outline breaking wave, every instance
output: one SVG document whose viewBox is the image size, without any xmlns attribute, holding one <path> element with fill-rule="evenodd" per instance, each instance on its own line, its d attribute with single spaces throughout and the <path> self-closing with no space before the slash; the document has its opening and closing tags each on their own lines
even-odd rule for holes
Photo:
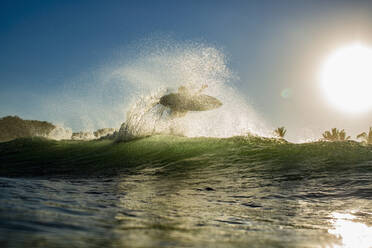
<svg viewBox="0 0 372 248">
<path fill-rule="evenodd" d="M 233 85 L 240 79 L 229 67 L 229 61 L 222 49 L 200 42 L 179 42 L 168 39 L 150 39 L 125 48 L 126 52 L 113 58 L 109 64 L 101 66 L 63 84 L 57 93 L 48 95 L 44 101 L 44 108 L 40 112 L 44 119 L 59 125 L 46 137 L 57 140 L 74 138 L 86 140 L 94 138 L 93 131 L 105 128 L 121 129 L 116 135 L 119 140 L 124 140 L 156 134 L 167 134 L 191 137 L 229 137 L 250 134 L 262 136 L 272 136 L 270 129 L 247 101 L 246 97 L 242 97 Z M 180 86 L 186 87 L 190 92 L 198 92 L 215 98 L 222 102 L 222 106 L 217 109 L 206 111 L 191 111 L 179 118 L 171 118 L 170 110 L 159 104 L 159 99 L 166 94 L 177 92 Z"/>
<path fill-rule="evenodd" d="M 124 140 L 156 134 L 170 134 L 191 137 L 227 137 L 250 134 L 265 136 L 271 135 L 263 121 L 233 86 L 234 80 L 238 80 L 237 76 L 228 68 L 228 61 L 222 51 L 214 47 L 199 43 L 177 44 L 168 44 L 164 46 L 153 46 L 143 49 L 139 57 L 128 63 L 112 71 L 111 76 L 117 78 L 135 87 L 137 93 L 132 99 L 125 123 L 122 124 L 118 139 Z M 202 93 L 214 97 L 222 102 L 222 107 L 214 110 L 198 112 L 191 112 L 180 118 L 171 118 L 170 111 L 159 104 L 159 99 L 166 94 L 177 91 L 180 86 L 185 86 L 190 92 L 198 92 L 205 85 L 209 86 Z"/>
</svg>

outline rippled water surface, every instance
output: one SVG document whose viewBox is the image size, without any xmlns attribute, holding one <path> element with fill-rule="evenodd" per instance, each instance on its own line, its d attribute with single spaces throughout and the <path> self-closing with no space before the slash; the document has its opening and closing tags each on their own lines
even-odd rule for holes
<svg viewBox="0 0 372 248">
<path fill-rule="evenodd" d="M 155 167 L 144 165 L 134 171 L 111 177 L 83 179 L 54 178 L 50 179 L 20 179 L 0 178 L 0 244 L 5 247 L 266 247 L 372 247 L 372 174 L 367 170 L 331 170 L 327 172 L 309 174 L 304 178 L 296 168 L 278 171 L 259 163 L 241 164 L 237 159 L 223 164 L 213 163 L 203 166 L 208 155 L 204 155 L 199 157 L 177 163 L 161 164 Z M 370 162 L 353 166 L 360 168 L 371 167 Z"/>
<path fill-rule="evenodd" d="M 238 137 L 226 139 L 189 138 L 162 136 L 156 136 L 125 143 L 115 143 L 108 141 L 81 142 L 63 141 L 58 142 L 40 139 L 28 139 L 0 144 L 0 230 L 0 247 L 320 247 L 344 247 L 367 248 L 372 247 L 372 148 L 355 142 L 319 142 L 303 144 L 291 144 L 274 140 L 250 137 Z"/>
</svg>

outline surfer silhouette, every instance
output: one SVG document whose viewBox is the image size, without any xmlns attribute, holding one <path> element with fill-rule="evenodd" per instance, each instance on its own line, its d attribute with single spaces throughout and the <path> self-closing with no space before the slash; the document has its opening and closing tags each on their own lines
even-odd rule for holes
<svg viewBox="0 0 372 248">
<path fill-rule="evenodd" d="M 202 94 L 200 93 L 209 86 L 205 83 L 197 92 L 193 92 L 184 86 L 180 86 L 177 93 L 172 93 L 165 95 L 161 97 L 159 103 L 164 106 L 170 108 L 170 113 L 172 117 L 182 117 L 186 115 L 190 111 L 205 111 L 215 109 L 223 105 L 218 99 L 208 95 Z"/>
</svg>

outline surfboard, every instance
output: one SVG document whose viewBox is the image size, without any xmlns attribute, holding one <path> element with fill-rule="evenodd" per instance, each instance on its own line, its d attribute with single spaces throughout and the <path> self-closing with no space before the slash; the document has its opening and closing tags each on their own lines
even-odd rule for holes
<svg viewBox="0 0 372 248">
<path fill-rule="evenodd" d="M 195 95 L 191 95 L 176 93 L 171 93 L 160 98 L 160 103 L 164 106 L 168 107 L 173 111 L 179 112 L 196 111 L 205 111 L 214 109 L 219 108 L 223 103 L 216 98 L 208 95 L 203 94 Z"/>
</svg>

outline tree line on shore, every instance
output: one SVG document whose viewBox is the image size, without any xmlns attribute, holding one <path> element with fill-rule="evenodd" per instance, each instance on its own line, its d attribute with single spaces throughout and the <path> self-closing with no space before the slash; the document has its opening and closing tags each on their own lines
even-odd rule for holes
<svg viewBox="0 0 372 248">
<path fill-rule="evenodd" d="M 320 141 L 347 141 L 351 139 L 351 136 L 347 136 L 345 131 L 344 129 L 340 130 L 336 128 L 332 128 L 332 129 L 323 133 L 321 138 Z M 360 140 L 361 140 L 361 142 L 369 145 L 372 144 L 372 127 L 370 127 L 368 132 L 363 132 L 357 135 L 356 138 Z M 284 139 L 284 137 L 287 131 L 284 127 L 280 127 L 274 130 L 275 137 L 276 136 L 280 139 Z"/>
<path fill-rule="evenodd" d="M 69 129 L 64 129 L 63 127 L 59 127 L 51 123 L 45 121 L 31 120 L 25 120 L 17 116 L 6 116 L 1 118 L 0 119 L 0 142 L 8 141 L 19 138 L 36 137 L 43 137 L 51 139 L 59 140 L 63 139 L 80 140 L 89 140 L 102 138 L 112 134 L 117 131 L 115 128 L 102 128 L 95 131 L 89 131 L 73 132 Z"/>
<path fill-rule="evenodd" d="M 49 137 L 51 132 L 57 127 L 51 123 L 44 121 L 28 120 L 24 120 L 17 116 L 7 116 L 0 119 L 0 142 L 8 141 L 14 139 L 24 137 L 32 137 L 36 136 Z M 94 132 L 79 132 L 70 134 L 70 139 L 75 140 L 86 140 L 96 138 L 103 137 L 108 134 L 115 132 L 115 128 L 103 128 L 105 129 L 100 129 Z M 351 136 L 347 136 L 345 130 L 343 129 L 332 128 L 332 129 L 323 133 L 320 141 L 347 141 L 351 139 Z M 368 132 L 362 132 L 355 137 L 365 144 L 372 145 L 372 127 L 370 127 Z M 287 131 L 285 127 L 280 127 L 274 130 L 274 135 L 280 139 L 280 140 L 284 140 Z"/>
</svg>

